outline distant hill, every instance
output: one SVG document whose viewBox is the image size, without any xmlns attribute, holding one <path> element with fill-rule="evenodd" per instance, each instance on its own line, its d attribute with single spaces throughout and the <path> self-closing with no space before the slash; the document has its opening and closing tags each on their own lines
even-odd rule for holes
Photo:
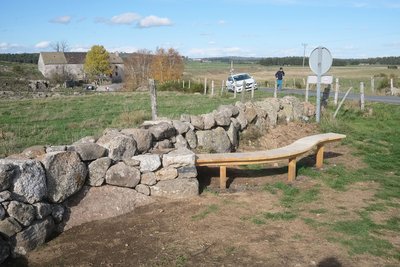
<svg viewBox="0 0 400 267">
<path fill-rule="evenodd" d="M 207 61 L 229 62 L 233 60 L 236 63 L 258 63 L 262 65 L 269 66 L 274 66 L 279 65 L 283 66 L 287 65 L 296 66 L 302 66 L 303 62 L 303 57 L 269 57 L 265 58 L 249 57 L 219 57 L 203 58 L 200 60 Z M 400 56 L 398 57 L 381 57 L 361 59 L 333 59 L 333 66 L 344 66 L 365 64 L 370 65 L 380 64 L 381 65 L 400 65 Z M 305 65 L 308 65 L 308 56 L 305 59 Z"/>
</svg>

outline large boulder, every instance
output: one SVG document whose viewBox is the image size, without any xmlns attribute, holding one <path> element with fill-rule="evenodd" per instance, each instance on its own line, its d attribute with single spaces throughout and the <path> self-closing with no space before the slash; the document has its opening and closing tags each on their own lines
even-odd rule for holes
<svg viewBox="0 0 400 267">
<path fill-rule="evenodd" d="M 204 128 L 205 130 L 209 130 L 213 128 L 215 126 L 216 122 L 215 123 L 214 113 L 203 114 Z"/>
<path fill-rule="evenodd" d="M 84 184 L 88 171 L 86 165 L 81 161 L 77 152 L 69 151 L 67 152 L 60 152 L 48 153 L 42 160 L 46 173 L 48 192 L 48 199 L 54 203 L 59 203 L 80 190 Z"/>
<path fill-rule="evenodd" d="M 97 144 L 98 144 L 108 149 L 108 156 L 115 161 L 119 161 L 126 158 L 130 158 L 136 154 L 137 150 L 137 145 L 135 139 L 131 136 L 126 135 L 115 131 L 110 131 L 98 139 Z"/>
<path fill-rule="evenodd" d="M 128 128 L 130 129 L 125 129 L 121 130 L 121 133 L 128 135 L 133 137 L 137 144 L 137 149 L 139 154 L 145 153 L 149 151 L 151 147 L 153 137 L 151 133 L 148 129 L 147 129 Z"/>
<path fill-rule="evenodd" d="M 89 166 L 88 184 L 92 186 L 101 186 L 104 182 L 107 170 L 108 170 L 112 163 L 111 159 L 107 157 L 103 157 L 96 160 L 90 163 Z"/>
<path fill-rule="evenodd" d="M 232 121 L 228 130 L 227 129 L 227 134 L 232 145 L 232 147 L 235 151 L 238 148 L 239 144 L 239 136 L 240 124 L 237 119 L 233 118 L 231 118 L 231 122 Z"/>
<path fill-rule="evenodd" d="M 231 119 L 232 113 L 230 109 L 222 109 L 222 110 L 214 112 L 214 116 L 215 122 L 217 126 L 229 126 Z"/>
<path fill-rule="evenodd" d="M 222 105 L 218 107 L 217 111 L 223 111 L 228 113 L 229 117 L 236 117 L 239 113 L 239 108 L 237 106 L 230 104 L 228 105 Z"/>
<path fill-rule="evenodd" d="M 40 201 L 47 196 L 47 191 L 45 171 L 39 161 L 33 160 L 11 160 L 5 159 L 0 161 L 0 187 L 3 190 L 9 187 L 12 194 L 12 198 L 16 200 L 26 202 L 31 204 Z"/>
<path fill-rule="evenodd" d="M 120 162 L 115 165 L 109 168 L 106 174 L 106 182 L 107 184 L 119 186 L 124 187 L 128 187 L 133 188 L 139 183 L 141 175 L 140 171 L 137 168 L 126 165 L 124 162 Z"/>
<path fill-rule="evenodd" d="M 54 229 L 54 222 L 51 216 L 50 216 L 43 220 L 37 221 L 29 227 L 18 233 L 11 239 L 14 249 L 13 253 L 15 256 L 22 255 L 26 255 L 27 252 L 31 251 L 41 245 L 45 243 L 45 241 L 49 238 L 52 233 Z"/>
<path fill-rule="evenodd" d="M 278 115 L 278 113 L 281 109 L 281 105 L 280 100 L 279 100 L 275 98 L 268 98 L 263 101 L 257 102 L 257 106 L 266 111 L 267 113 L 267 117 L 269 124 L 270 127 L 276 127 L 277 123 Z"/>
<path fill-rule="evenodd" d="M 190 117 L 190 121 L 192 125 L 193 125 L 195 129 L 202 130 L 204 129 L 204 120 L 203 116 L 197 115 L 199 116 L 193 115 L 191 116 Z"/>
<path fill-rule="evenodd" d="M 40 156 L 41 156 L 46 153 L 46 148 L 44 146 L 36 145 L 37 146 L 32 146 L 25 149 L 23 151 L 21 154 L 25 156 L 30 159 L 36 158 Z"/>
<path fill-rule="evenodd" d="M 197 131 L 196 135 L 198 143 L 197 146 L 198 149 L 204 152 L 211 153 L 222 153 L 231 152 L 231 147 L 232 145 L 227 134 L 223 128 L 221 127 L 217 127 L 217 128 L 210 131 Z"/>
<path fill-rule="evenodd" d="M 176 168 L 170 167 L 166 167 L 161 169 L 155 173 L 157 181 L 168 180 L 174 179 L 178 176 L 178 172 Z"/>
<path fill-rule="evenodd" d="M 193 130 L 189 130 L 185 135 L 185 138 L 188 144 L 191 149 L 195 149 L 197 146 L 197 138 L 196 134 Z"/>
<path fill-rule="evenodd" d="M 157 184 L 150 187 L 151 194 L 152 196 L 169 198 L 176 199 L 188 198 L 197 196 L 199 193 L 199 184 L 197 179 L 193 178 L 194 179 L 178 179 L 159 181 Z"/>
</svg>

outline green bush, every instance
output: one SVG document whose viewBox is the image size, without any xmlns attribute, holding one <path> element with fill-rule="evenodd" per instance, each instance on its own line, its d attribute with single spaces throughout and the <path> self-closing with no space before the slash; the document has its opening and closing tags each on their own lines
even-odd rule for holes
<svg viewBox="0 0 400 267">
<path fill-rule="evenodd" d="M 382 79 L 379 83 L 377 89 L 380 91 L 390 87 L 390 82 L 389 78 L 386 77 Z"/>
<path fill-rule="evenodd" d="M 200 93 L 204 91 L 204 86 L 203 84 L 191 82 L 190 87 L 189 89 L 187 82 L 184 89 L 182 83 L 177 81 L 168 81 L 157 85 L 157 90 L 160 91 L 176 91 L 184 93 L 193 93 L 198 92 Z"/>
</svg>

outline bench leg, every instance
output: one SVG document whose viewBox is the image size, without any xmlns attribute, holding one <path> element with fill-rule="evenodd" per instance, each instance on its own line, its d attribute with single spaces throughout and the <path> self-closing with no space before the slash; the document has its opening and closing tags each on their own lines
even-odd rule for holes
<svg viewBox="0 0 400 267">
<path fill-rule="evenodd" d="M 220 166 L 220 189 L 226 189 L 226 184 L 227 180 L 226 173 L 226 166 Z"/>
<path fill-rule="evenodd" d="M 316 159 L 316 168 L 322 168 L 323 164 L 324 150 L 324 145 L 319 145 L 317 146 Z"/>
<path fill-rule="evenodd" d="M 296 174 L 296 158 L 291 158 L 289 159 L 288 170 L 288 182 L 293 182 L 294 178 L 295 180 Z"/>
</svg>

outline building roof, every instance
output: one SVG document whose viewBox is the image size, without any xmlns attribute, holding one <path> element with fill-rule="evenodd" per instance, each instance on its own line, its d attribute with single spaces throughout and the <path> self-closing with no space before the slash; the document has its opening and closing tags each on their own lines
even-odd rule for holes
<svg viewBox="0 0 400 267">
<path fill-rule="evenodd" d="M 67 64 L 84 64 L 87 52 L 64 52 L 65 57 L 67 62 Z"/>
<path fill-rule="evenodd" d="M 40 53 L 43 59 L 43 61 L 45 65 L 61 64 L 84 64 L 87 52 L 42 52 Z M 118 53 L 109 53 L 109 62 L 112 64 L 123 64 L 123 61 L 121 57 L 120 57 Z"/>
<path fill-rule="evenodd" d="M 60 52 L 41 52 L 41 55 L 43 59 L 43 61 L 45 65 L 60 64 L 67 64 L 67 61 L 64 55 L 64 53 Z"/>
</svg>

